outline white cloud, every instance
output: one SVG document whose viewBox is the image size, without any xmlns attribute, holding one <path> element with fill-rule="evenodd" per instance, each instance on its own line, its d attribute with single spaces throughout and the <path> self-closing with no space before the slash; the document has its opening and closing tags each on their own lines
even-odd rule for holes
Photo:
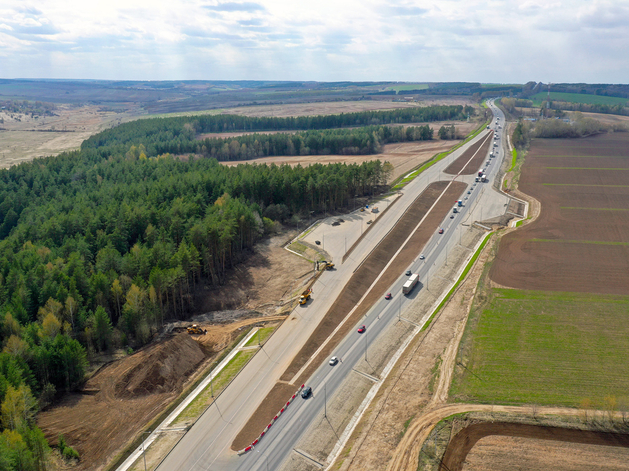
<svg viewBox="0 0 629 471">
<path fill-rule="evenodd" d="M 0 10 L 1 77 L 156 79 L 378 80 L 524 82 L 529 80 L 623 82 L 629 74 L 629 63 L 623 59 L 629 39 L 629 0 L 562 0 L 558 1 L 536 0 L 440 0 L 343 0 L 250 0 L 174 0 L 159 2 L 152 0 L 98 0 L 86 3 L 82 0 L 38 0 L 36 6 L 19 0 L 4 0 Z"/>
</svg>

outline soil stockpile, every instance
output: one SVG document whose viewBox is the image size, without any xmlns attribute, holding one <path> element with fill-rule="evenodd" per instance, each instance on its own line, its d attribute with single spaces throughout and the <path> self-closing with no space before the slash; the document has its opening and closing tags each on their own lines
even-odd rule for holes
<svg viewBox="0 0 629 471">
<path fill-rule="evenodd" d="M 459 174 L 470 175 L 478 172 L 488 155 L 488 152 L 493 141 L 492 141 L 493 131 L 490 131 L 485 137 L 469 147 L 464 153 L 447 167 L 444 171 L 444 173 L 455 175 Z"/>
<path fill-rule="evenodd" d="M 519 189 L 541 202 L 541 213 L 537 220 L 503 237 L 496 260 L 492 266 L 491 278 L 500 285 L 523 289 L 586 292 L 609 294 L 626 294 L 629 283 L 629 133 L 613 133 L 578 139 L 534 139 L 522 168 Z"/>
<path fill-rule="evenodd" d="M 474 466 L 468 466 L 467 460 L 468 454 L 476 445 L 478 441 L 488 436 L 501 436 L 567 442 L 583 445 L 596 445 L 608 447 L 629 447 L 629 435 L 616 433 L 588 431 L 555 427 L 548 427 L 523 424 L 498 422 L 494 423 L 485 422 L 468 426 L 455 435 L 448 445 L 442 461 L 442 469 L 457 471 L 472 469 L 496 469 L 488 465 L 488 460 L 484 460 L 481 468 Z M 590 463 L 580 463 L 590 467 L 580 469 L 627 469 L 614 466 L 605 467 L 605 462 L 597 458 L 596 448 L 591 448 L 588 454 Z M 561 454 L 556 456 L 557 462 L 553 464 L 552 469 L 575 469 L 573 468 L 558 468 L 554 466 L 569 459 L 566 455 Z M 524 469 L 521 462 L 514 461 L 513 456 L 507 469 Z M 544 450 L 540 449 L 541 454 L 548 453 L 548 449 Z M 625 457 L 629 456 L 626 452 L 622 452 Z M 603 454 L 608 450 L 599 450 Z M 509 454 L 514 450 L 508 449 Z M 593 462 L 598 464 L 592 467 Z"/>
<path fill-rule="evenodd" d="M 181 392 L 184 383 L 206 357 L 204 352 L 196 341 L 186 333 L 181 333 L 161 343 L 149 346 L 126 358 L 109 364 L 99 370 L 87 383 L 84 389 L 90 394 L 74 394 L 66 396 L 59 405 L 38 415 L 38 424 L 46 434 L 46 438 L 55 442 L 59 434 L 63 434 L 67 441 L 80 452 L 82 458 L 76 470 L 97 469 L 107 463 L 115 452 L 136 434 L 143 425 Z"/>
<path fill-rule="evenodd" d="M 448 188 L 448 181 L 432 183 L 415 201 L 401 218 L 393 229 L 372 252 L 353 275 L 313 334 L 295 357 L 281 378 L 281 382 L 268 394 L 234 441 L 231 449 L 238 450 L 250 444 L 258 435 L 278 410 L 276 405 L 287 401 L 294 387 L 280 400 L 277 393 L 286 382 L 290 382 L 337 326 L 358 303 L 369 287 L 389 262 L 404 241 L 413 234 L 407 245 L 398 255 L 363 301 L 353 313 L 351 318 L 344 324 L 326 346 L 297 379 L 294 384 L 298 385 L 305 381 L 353 327 L 360 317 L 364 316 L 373 304 L 408 266 L 410 260 L 416 257 L 429 239 L 436 231 L 445 214 L 450 210 L 453 201 L 459 197 L 466 185 L 460 182 L 453 182 Z M 414 232 L 415 228 L 438 198 L 440 200 L 419 228 Z"/>
</svg>

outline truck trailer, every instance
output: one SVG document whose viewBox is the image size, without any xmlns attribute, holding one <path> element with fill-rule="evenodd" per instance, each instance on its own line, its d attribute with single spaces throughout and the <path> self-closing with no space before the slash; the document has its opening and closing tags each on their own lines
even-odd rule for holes
<svg viewBox="0 0 629 471">
<path fill-rule="evenodd" d="M 412 274 L 408 279 L 403 286 L 402 291 L 404 295 L 408 295 L 413 289 L 417 283 L 418 281 L 419 275 L 417 274 Z"/>
</svg>

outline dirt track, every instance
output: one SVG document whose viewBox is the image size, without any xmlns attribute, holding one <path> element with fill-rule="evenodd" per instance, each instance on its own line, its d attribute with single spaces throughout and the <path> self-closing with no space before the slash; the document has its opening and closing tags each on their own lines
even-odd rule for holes
<svg viewBox="0 0 629 471">
<path fill-rule="evenodd" d="M 582 444 L 629 448 L 629 435 L 616 433 L 580 430 L 557 427 L 550 427 L 504 422 L 486 422 L 468 426 L 455 435 L 451 440 L 443 457 L 440 469 L 452 471 L 460 471 L 464 468 L 464 464 L 469 453 L 479 440 L 487 436 L 498 435 L 512 437 L 558 441 Z M 601 464 L 596 468 L 601 469 L 605 465 Z"/>
<path fill-rule="evenodd" d="M 307 362 L 321 344 L 356 305 L 369 287 L 391 259 L 403 241 L 411 234 L 418 223 L 446 188 L 448 182 L 436 182 L 429 186 L 415 201 L 392 230 L 369 256 L 348 282 L 332 307 L 282 376 L 275 388 L 283 388 Z M 466 185 L 456 181 L 447 190 L 443 197 L 413 236 L 403 251 L 399 254 L 364 300 L 352 314 L 351 318 L 342 326 L 326 346 L 304 371 L 294 384 L 301 384 L 330 353 L 353 327 L 356 322 L 385 291 L 408 265 L 408 261 L 416 256 L 437 228 L 445 213 L 449 210 L 451 203 L 463 190 Z M 244 448 L 256 437 L 277 411 L 277 405 L 287 400 L 288 393 L 280 400 L 274 389 L 266 397 L 233 442 L 232 449 L 236 450 Z"/>
<path fill-rule="evenodd" d="M 491 272 L 491 279 L 500 285 L 524 289 L 625 294 L 629 280 L 629 158 L 629 133 L 614 133 L 579 139 L 539 139 L 534 141 L 523 166 L 519 186 L 521 191 L 540 201 L 542 209 L 538 219 L 503 238 L 498 255 Z"/>
</svg>

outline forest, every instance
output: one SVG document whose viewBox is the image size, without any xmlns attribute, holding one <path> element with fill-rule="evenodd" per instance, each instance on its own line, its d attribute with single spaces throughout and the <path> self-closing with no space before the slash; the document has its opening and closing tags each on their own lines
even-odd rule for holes
<svg viewBox="0 0 629 471">
<path fill-rule="evenodd" d="M 80 150 L 19 165 L 0 171 L 0 401 L 0 469 L 43 470 L 48 444 L 34 422 L 35 413 L 61 394 L 81 387 L 92 354 L 122 347 L 131 351 L 149 342 L 167 320 L 186 318 L 194 309 L 195 288 L 203 283 L 221 284 L 232 266 L 248 255 L 256 242 L 278 223 L 305 224 L 311 213 L 348 207 L 356 196 L 372 194 L 385 184 L 392 166 L 377 160 L 364 163 L 299 166 L 253 165 L 223 166 L 207 151 L 207 157 L 151 153 L 170 145 L 165 137 L 154 140 L 146 119 L 124 125 L 123 131 L 109 130 L 85 143 Z M 433 133 L 427 125 L 405 128 L 376 125 L 365 128 L 313 131 L 322 136 L 371 136 L 371 152 L 388 139 L 431 139 Z M 186 141 L 165 128 L 156 133 L 198 145 L 192 132 Z M 294 138 L 304 139 L 310 149 L 317 147 L 299 134 L 282 134 L 295 146 Z M 76 452 L 61 439 L 63 456 L 73 457 Z M 254 136 L 243 136 L 237 151 L 241 151 Z M 242 158 L 246 154 L 232 155 L 228 158 Z M 185 132 L 186 122 L 178 120 Z"/>
</svg>

